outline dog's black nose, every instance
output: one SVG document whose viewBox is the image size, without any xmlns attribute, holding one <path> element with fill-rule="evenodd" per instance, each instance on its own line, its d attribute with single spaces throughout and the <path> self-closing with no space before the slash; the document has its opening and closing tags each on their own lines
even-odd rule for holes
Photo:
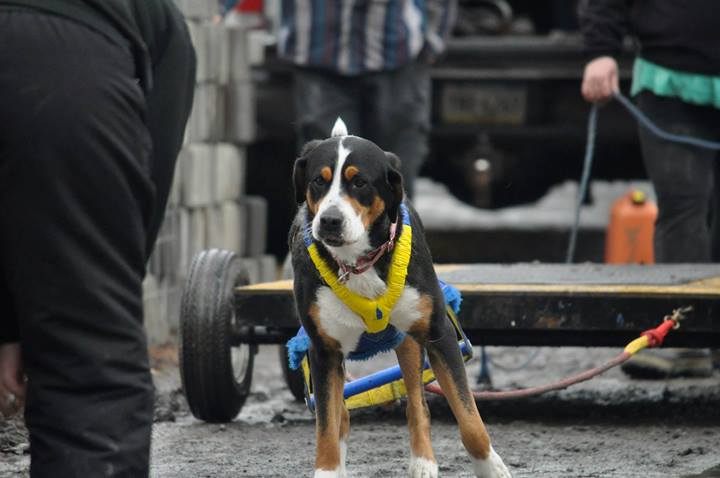
<svg viewBox="0 0 720 478">
<path fill-rule="evenodd" d="M 343 222 L 343 217 L 341 212 L 338 207 L 333 206 L 324 211 L 320 218 L 320 228 L 323 232 L 334 233 L 340 232 L 341 227 Z"/>
</svg>

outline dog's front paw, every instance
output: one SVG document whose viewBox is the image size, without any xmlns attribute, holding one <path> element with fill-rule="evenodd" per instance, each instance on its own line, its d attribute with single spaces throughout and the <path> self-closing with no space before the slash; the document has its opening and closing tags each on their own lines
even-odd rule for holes
<svg viewBox="0 0 720 478">
<path fill-rule="evenodd" d="M 438 478 L 438 466 L 436 462 L 428 459 L 412 456 L 408 469 L 408 478 Z"/>
<path fill-rule="evenodd" d="M 344 470 L 338 469 L 330 471 L 326 470 L 322 470 L 316 469 L 314 474 L 314 478 L 346 478 L 346 474 Z"/>
<path fill-rule="evenodd" d="M 491 446 L 489 456 L 483 460 L 473 460 L 473 466 L 476 478 L 513 478 L 510 472 L 499 455 L 498 455 Z"/>
</svg>

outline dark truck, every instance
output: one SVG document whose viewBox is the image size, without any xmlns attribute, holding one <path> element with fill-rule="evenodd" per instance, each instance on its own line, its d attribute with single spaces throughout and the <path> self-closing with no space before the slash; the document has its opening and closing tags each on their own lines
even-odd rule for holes
<svg viewBox="0 0 720 478">
<path fill-rule="evenodd" d="M 478 207 L 495 208 L 537 200 L 555 183 L 580 177 L 590 107 L 579 94 L 582 72 L 586 62 L 575 15 L 576 3 L 572 1 L 530 2 L 483 1 L 461 1 L 456 36 L 449 41 L 446 55 L 433 67 L 433 101 L 430 152 L 422 174 L 445 184 L 455 196 Z M 293 132 L 292 83 L 289 66 L 270 55 L 261 69 L 256 72 L 259 139 L 249 150 L 249 192 L 267 196 L 270 202 L 270 252 L 284 254 L 286 228 L 295 209 L 291 188 L 292 159 L 297 151 Z M 644 177 L 636 133 L 637 126 L 618 104 L 612 103 L 601 108 L 593 178 L 616 179 Z M 620 60 L 623 91 L 627 91 L 632 59 L 629 50 Z M 271 163 L 273 174 L 267 174 Z"/>
</svg>

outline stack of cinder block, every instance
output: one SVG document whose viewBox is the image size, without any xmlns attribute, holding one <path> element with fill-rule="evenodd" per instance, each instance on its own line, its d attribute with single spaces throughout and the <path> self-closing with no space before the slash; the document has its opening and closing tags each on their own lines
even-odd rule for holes
<svg viewBox="0 0 720 478">
<path fill-rule="evenodd" d="M 213 248 L 232 250 L 241 256 L 251 282 L 276 280 L 277 268 L 275 258 L 266 254 L 267 204 L 263 197 L 245 195 L 246 147 L 255 138 L 255 111 L 250 57 L 251 53 L 250 35 L 247 29 L 239 26 L 230 27 L 213 21 L 219 2 L 215 0 L 175 0 L 185 15 L 197 56 L 197 73 L 194 104 L 185 135 L 185 143 L 179 156 L 165 220 L 149 265 L 148 275 L 144 285 L 145 322 L 150 342 L 155 344 L 169 342 L 177 329 L 182 289 L 193 258 L 200 251 Z"/>
</svg>

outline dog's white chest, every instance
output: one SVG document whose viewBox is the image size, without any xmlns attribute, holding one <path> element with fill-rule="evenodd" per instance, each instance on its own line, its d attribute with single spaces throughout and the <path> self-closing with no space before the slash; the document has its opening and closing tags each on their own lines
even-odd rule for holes
<svg viewBox="0 0 720 478">
<path fill-rule="evenodd" d="M 317 302 L 319 309 L 319 321 L 321 326 L 326 334 L 340 343 L 342 352 L 346 355 L 354 350 L 361 336 L 365 331 L 364 321 L 348 308 L 334 293 L 329 287 L 320 287 L 317 293 Z M 419 309 L 420 295 L 414 287 L 406 286 L 403 293 L 391 313 L 390 323 L 405 333 L 421 315 Z M 374 269 L 370 269 L 362 274 L 357 275 L 351 274 L 346 284 L 348 288 L 360 295 L 370 298 L 376 298 L 384 294 L 387 288 Z"/>
</svg>

